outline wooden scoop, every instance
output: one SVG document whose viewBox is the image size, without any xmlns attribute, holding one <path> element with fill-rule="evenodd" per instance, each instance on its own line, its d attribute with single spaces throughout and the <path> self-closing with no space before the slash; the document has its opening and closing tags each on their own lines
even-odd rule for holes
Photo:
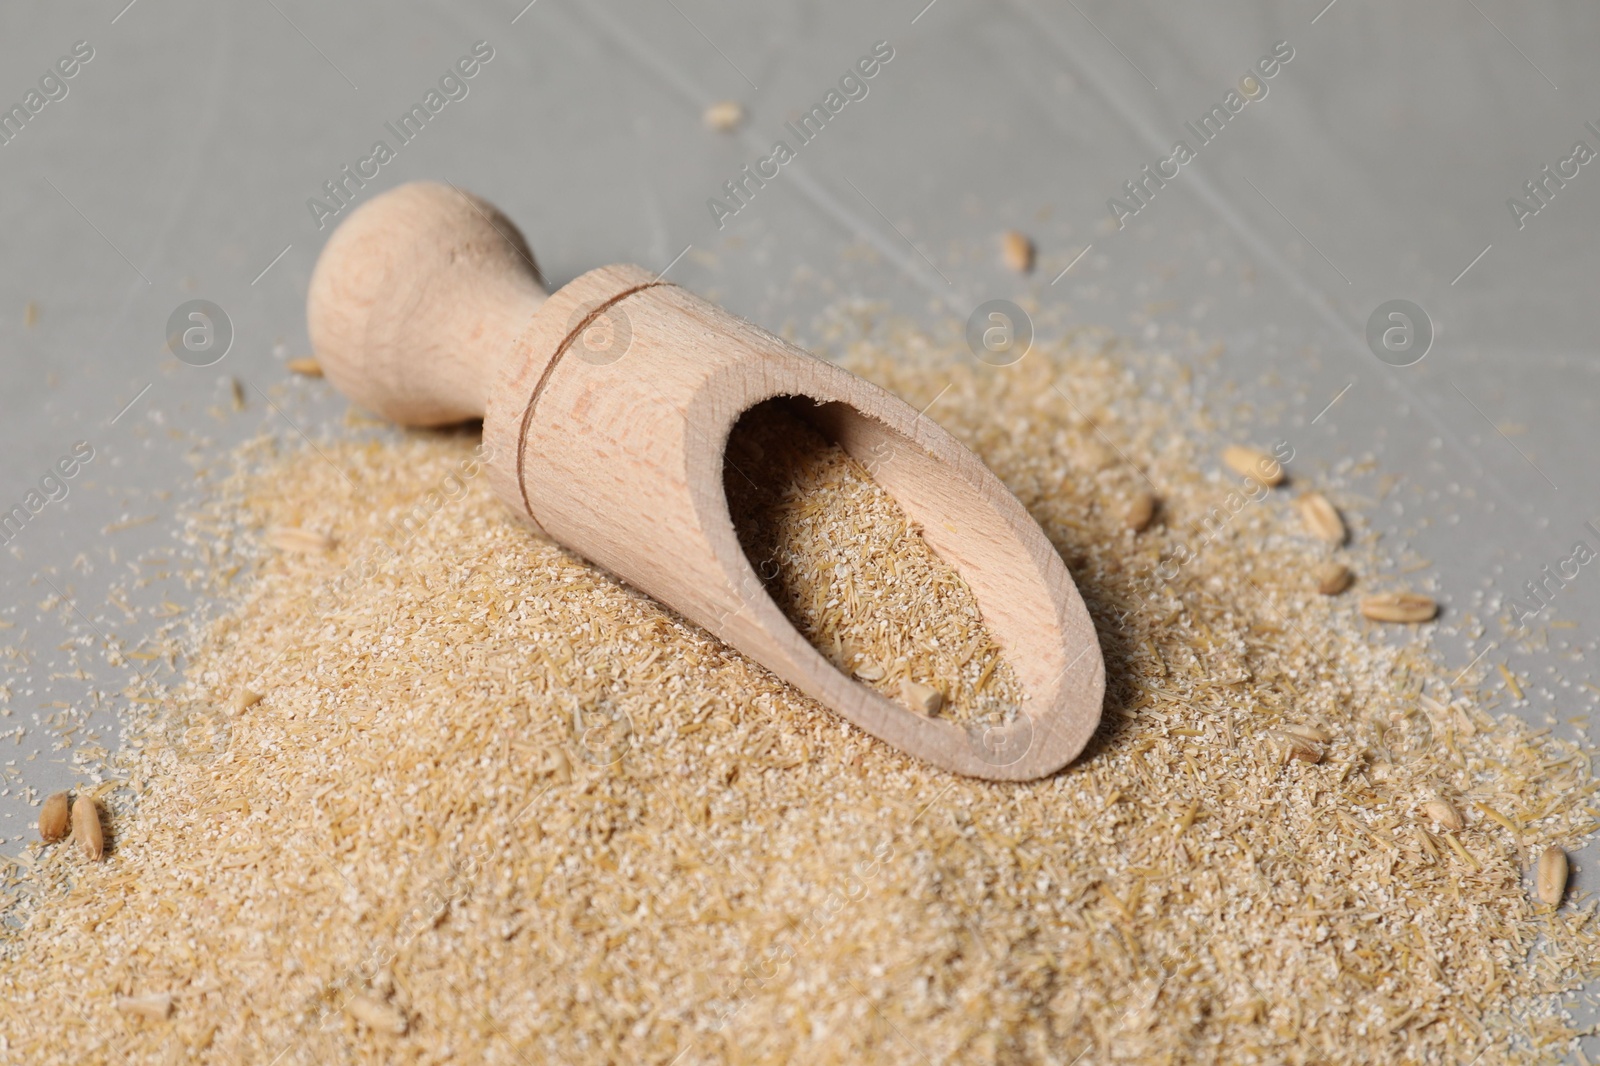
<svg viewBox="0 0 1600 1066">
<path fill-rule="evenodd" d="M 1079 754 L 1100 718 L 1105 676 L 1095 630 L 1065 566 L 1034 520 L 977 457 L 905 401 L 633 265 L 601 266 L 547 296 L 526 242 L 513 224 L 488 203 L 446 185 L 418 182 L 389 191 L 354 211 L 331 236 L 310 279 L 309 334 L 327 377 L 357 404 L 407 425 L 434 426 L 482 417 L 491 484 L 500 497 L 538 530 L 697 623 L 854 724 L 892 745 L 950 771 L 990 779 L 1025 780 L 1051 773 Z M 798 631 L 770 598 L 737 539 L 724 490 L 724 451 L 730 432 L 744 411 L 775 396 L 809 398 L 798 410 L 863 465 L 919 527 L 931 548 L 960 572 L 1029 697 L 1011 722 L 962 724 L 909 711 L 839 671 Z"/>
</svg>

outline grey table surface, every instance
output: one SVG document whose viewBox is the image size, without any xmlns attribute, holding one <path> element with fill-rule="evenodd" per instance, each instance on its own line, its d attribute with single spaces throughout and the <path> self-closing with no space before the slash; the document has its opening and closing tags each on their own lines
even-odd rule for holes
<svg viewBox="0 0 1600 1066">
<path fill-rule="evenodd" d="M 1600 621 L 1600 579 L 1582 569 L 1542 617 L 1577 623 L 1536 641 L 1513 640 L 1495 620 L 1581 538 L 1598 547 L 1595 338 L 1600 166 L 1584 165 L 1577 141 L 1600 150 L 1600 7 L 1469 0 L 1421 6 L 1358 1 L 1169 3 L 803 0 L 765 5 L 692 0 L 312 4 L 308 0 L 112 0 L 95 4 L 8 4 L 0 13 L 0 105 L 21 107 L 0 144 L 0 511 L 19 504 L 80 440 L 94 457 L 6 541 L 1 557 L 0 854 L 29 840 L 40 794 L 77 781 L 72 745 L 51 721 L 64 708 L 86 710 L 103 743 L 114 744 L 130 670 L 158 667 L 106 654 L 108 643 L 136 649 L 152 623 L 107 601 L 141 556 L 166 551 L 200 469 L 256 433 L 337 433 L 344 404 L 315 382 L 284 383 L 283 360 L 307 352 L 303 296 L 326 229 L 307 203 L 357 161 L 479 41 L 493 55 L 352 199 L 417 178 L 446 179 L 496 202 L 523 227 L 553 285 L 606 262 L 639 262 L 803 342 L 818 312 L 843 298 L 878 302 L 931 328 L 956 330 L 982 300 L 1012 298 L 1056 322 L 1101 324 L 1195 362 L 1204 389 L 1251 413 L 1238 434 L 1291 439 L 1304 469 L 1337 471 L 1369 458 L 1402 481 L 1370 519 L 1393 547 L 1432 561 L 1418 581 L 1437 591 L 1457 625 L 1440 643 L 1460 665 L 1505 663 L 1527 686 L 1516 712 L 1566 732 L 1595 711 L 1592 635 Z M 718 219 L 707 203 L 829 91 L 880 40 L 894 51 L 866 88 L 736 213 Z M 1216 137 L 1141 203 L 1125 192 L 1281 41 L 1292 54 Z M 190 366 L 164 348 L 169 316 L 197 298 L 217 304 L 231 325 L 232 348 L 212 366 Z M 1420 363 L 1377 359 L 1365 335 L 1375 309 L 1399 298 L 1423 308 L 1434 338 Z M 994 234 L 1013 225 L 1038 240 L 1040 270 L 1023 280 L 997 264 Z M 147 563 L 140 597 L 193 610 L 197 594 Z M 749 117 L 733 136 L 707 131 L 701 112 L 722 98 L 741 101 Z M 1578 858 L 1578 884 L 1593 891 L 1593 849 Z M 226 402 L 235 378 L 247 392 L 243 414 Z"/>
</svg>

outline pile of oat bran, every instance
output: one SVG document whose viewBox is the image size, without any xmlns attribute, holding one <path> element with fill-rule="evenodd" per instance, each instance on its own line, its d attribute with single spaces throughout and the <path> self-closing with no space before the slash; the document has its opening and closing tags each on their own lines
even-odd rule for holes
<svg viewBox="0 0 1600 1066">
<path fill-rule="evenodd" d="M 1587 758 L 1498 718 L 1470 675 L 1451 688 L 1422 631 L 1371 629 L 1352 597 L 1318 597 L 1306 578 L 1324 552 L 1300 532 L 1287 491 L 1245 509 L 1155 598 L 1135 582 L 1231 487 L 1196 416 L 1137 383 L 1124 354 L 1102 355 L 1098 343 L 1058 351 L 1037 348 L 1013 368 L 979 367 L 917 335 L 899 337 L 893 365 L 872 346 L 856 346 L 850 364 L 919 402 L 952 385 L 930 414 L 975 448 L 1033 512 L 1060 549 L 1098 623 L 1110 679 L 1104 727 L 1083 758 L 1051 779 L 1018 786 L 951 777 L 870 740 L 740 657 L 567 553 L 531 537 L 470 477 L 472 440 L 458 434 L 274 453 L 267 444 L 243 456 L 241 468 L 193 527 L 221 566 L 252 559 L 253 571 L 191 651 L 187 681 L 135 727 L 121 789 L 108 791 L 108 857 L 86 864 L 65 845 L 34 851 L 25 926 L 0 941 L 0 1060 L 46 1062 L 1483 1062 L 1554 1058 L 1569 1046 L 1555 995 L 1594 975 L 1599 952 L 1593 900 L 1571 898 L 1555 915 L 1530 903 L 1524 866 L 1548 842 L 1576 847 L 1598 817 Z M 1322 762 L 1285 761 L 1267 734 L 1277 726 L 1312 723 L 1334 737 Z M 1162 497 L 1162 520 L 1139 535 L 1121 521 L 1121 500 L 1149 479 Z M 266 547 L 263 531 L 276 525 L 333 533 L 331 552 L 289 553 Z M 1416 815 L 1435 790 L 1468 820 L 1453 842 Z M 1361 539 L 1340 554 L 1362 575 L 1358 589 L 1388 588 Z M 864 558 L 916 548 L 890 540 L 858 544 Z M 226 709 L 244 689 L 266 698 L 234 715 Z M 1173 366 L 1147 366 L 1143 381 L 1170 380 Z M 339 580 L 370 559 L 370 579 Z"/>
</svg>

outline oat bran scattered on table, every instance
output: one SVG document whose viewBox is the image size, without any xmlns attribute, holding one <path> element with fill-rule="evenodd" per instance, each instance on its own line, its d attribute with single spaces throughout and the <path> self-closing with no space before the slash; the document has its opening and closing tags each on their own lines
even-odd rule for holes
<svg viewBox="0 0 1600 1066">
<path fill-rule="evenodd" d="M 1189 458 L 1218 453 L 1180 394 L 1151 386 L 1181 372 L 1148 356 L 1137 380 L 1128 353 L 1041 345 L 1012 368 L 978 367 L 919 334 L 899 331 L 891 364 L 879 341 L 848 344 L 851 364 L 922 404 L 951 383 L 931 414 L 977 450 L 1041 521 L 1073 572 L 1100 630 L 1110 677 L 1105 725 L 1082 759 L 1046 781 L 999 785 L 946 775 L 871 740 L 648 600 L 518 526 L 489 495 L 467 436 L 411 434 L 395 443 L 322 444 L 325 454 L 258 445 L 190 527 L 218 567 L 254 562 L 191 650 L 184 682 L 145 711 L 115 769 L 128 783 L 102 794 L 110 831 L 105 859 L 90 865 L 66 845 L 32 846 L 0 948 L 0 1059 L 25 1062 L 968 1062 L 972 1063 L 1514 1061 L 1555 1058 L 1572 1040 L 1556 994 L 1595 974 L 1595 899 L 1572 892 L 1555 911 L 1534 897 L 1527 870 L 1551 843 L 1573 850 L 1596 825 L 1588 758 L 1518 723 L 1429 653 L 1423 628 L 1367 623 L 1352 595 L 1323 596 L 1306 576 L 1328 551 L 1303 533 L 1290 496 L 1270 493 L 1200 539 L 1195 529 L 1236 484 L 1236 475 Z M 1339 551 L 1373 591 L 1386 588 L 1372 539 L 1337 486 L 1321 486 L 1352 522 L 1352 542 Z M 1162 520 L 1135 534 L 1124 519 L 1127 498 L 1154 486 Z M 327 551 L 273 549 L 265 531 L 290 527 L 330 536 Z M 1438 796 L 1463 815 L 1460 832 L 1421 820 L 1418 805 Z M 1320 759 L 1290 757 L 1281 738 L 1319 737 Z M 1148 579 L 1182 542 L 1194 549 L 1165 581 Z"/>
</svg>

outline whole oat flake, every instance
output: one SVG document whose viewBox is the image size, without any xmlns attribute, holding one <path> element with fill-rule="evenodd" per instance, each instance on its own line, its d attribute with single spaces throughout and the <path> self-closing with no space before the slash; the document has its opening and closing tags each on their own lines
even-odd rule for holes
<svg viewBox="0 0 1600 1066">
<path fill-rule="evenodd" d="M 188 528 L 219 575 L 244 567 L 190 643 L 183 683 L 141 703 L 103 790 L 107 855 L 91 862 L 67 844 L 32 845 L 11 879 L 0 970 L 0 1059 L 8 1062 L 961 1063 L 1544 1061 L 1574 1046 L 1559 996 L 1597 973 L 1596 902 L 1575 888 L 1554 908 L 1534 896 L 1529 871 L 1551 844 L 1573 851 L 1596 826 L 1588 758 L 1523 725 L 1434 658 L 1426 628 L 1363 620 L 1356 592 L 1392 591 L 1354 494 L 1299 478 L 1205 523 L 1239 486 L 1174 366 L 1084 337 L 1002 368 L 982 366 L 906 329 L 873 343 L 842 329 L 845 362 L 923 405 L 948 381 L 933 416 L 978 451 L 1037 517 L 1067 561 L 1097 623 L 1110 678 L 1104 725 L 1082 758 L 1051 778 L 1017 786 L 949 776 L 863 735 L 691 625 L 516 524 L 488 492 L 471 436 L 432 433 L 284 451 L 259 442 Z M 824 441 L 753 425 L 736 442 L 744 489 L 729 483 L 741 536 L 772 592 L 825 654 L 893 699 L 908 691 L 933 714 L 1006 716 L 1027 700 L 964 588 L 860 468 Z M 1290 492 L 1322 491 L 1353 528 L 1336 558 L 1358 574 L 1355 592 L 1317 592 L 1329 545 L 1307 533 Z M 1142 493 L 1158 498 L 1157 519 L 1136 532 L 1124 517 Z M 1455 831 L 1422 813 L 1437 798 L 1463 816 Z"/>
</svg>

